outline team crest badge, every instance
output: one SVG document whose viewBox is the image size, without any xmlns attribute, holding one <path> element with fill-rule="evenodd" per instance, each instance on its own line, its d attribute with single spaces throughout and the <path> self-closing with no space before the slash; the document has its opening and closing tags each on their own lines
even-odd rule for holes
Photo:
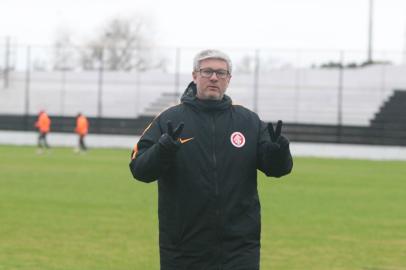
<svg viewBox="0 0 406 270">
<path fill-rule="evenodd" d="M 245 139 L 244 135 L 240 132 L 235 132 L 231 134 L 230 140 L 233 146 L 239 148 L 243 147 L 245 143 Z"/>
</svg>

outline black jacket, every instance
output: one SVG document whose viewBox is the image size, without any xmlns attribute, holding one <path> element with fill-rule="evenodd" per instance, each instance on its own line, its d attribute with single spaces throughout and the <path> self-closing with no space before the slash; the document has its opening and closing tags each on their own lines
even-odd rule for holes
<svg viewBox="0 0 406 270">
<path fill-rule="evenodd" d="M 232 105 L 230 97 L 226 96 L 220 101 L 202 101 L 195 98 L 196 86 L 192 81 L 181 98 L 181 104 L 171 107 L 156 117 L 144 133 L 137 144 L 130 166 L 134 178 L 144 182 L 158 181 L 159 233 L 161 270 L 202 270 L 221 269 L 244 270 L 259 269 L 260 229 L 260 206 L 257 188 L 257 168 L 269 176 L 279 177 L 290 173 L 293 165 L 289 147 L 275 155 L 270 149 L 270 139 L 265 123 L 260 120 L 257 114 L 241 106 Z M 177 151 L 169 152 L 157 143 L 162 134 L 166 132 L 168 119 L 172 122 L 175 128 L 182 121 L 185 125 L 180 137 L 183 142 Z M 240 132 L 244 138 L 238 135 L 235 145 L 231 142 L 231 135 Z"/>
</svg>

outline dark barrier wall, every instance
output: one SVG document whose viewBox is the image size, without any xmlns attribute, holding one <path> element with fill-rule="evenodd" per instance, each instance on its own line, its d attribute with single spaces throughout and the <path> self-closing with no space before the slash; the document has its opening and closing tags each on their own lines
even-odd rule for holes
<svg viewBox="0 0 406 270">
<path fill-rule="evenodd" d="M 88 117 L 89 123 L 89 133 L 98 134 L 134 135 L 138 135 L 142 133 L 144 129 L 154 118 L 150 116 L 144 116 L 133 119 L 111 118 L 96 118 Z M 0 130 L 34 131 L 35 131 L 35 121 L 37 120 L 37 116 L 29 115 L 30 116 L 12 115 L 0 115 Z M 73 133 L 76 122 L 76 117 L 65 117 L 50 115 L 51 121 L 51 132 Z"/>
<path fill-rule="evenodd" d="M 406 146 L 406 127 L 405 122 L 385 122 L 376 120 L 369 127 L 351 126 L 320 125 L 306 124 L 296 124 L 284 123 L 283 133 L 287 135 L 291 141 L 302 142 L 335 143 L 358 144 L 383 145 L 395 145 Z M 97 134 L 132 135 L 141 135 L 143 131 L 154 118 L 151 116 L 142 116 L 134 119 L 116 118 L 89 118 L 90 126 L 90 133 Z M 0 115 L 0 130 L 35 131 L 34 125 L 37 116 Z M 63 117 L 50 115 L 52 121 L 51 132 L 73 133 L 75 125 L 75 117 Z"/>
</svg>

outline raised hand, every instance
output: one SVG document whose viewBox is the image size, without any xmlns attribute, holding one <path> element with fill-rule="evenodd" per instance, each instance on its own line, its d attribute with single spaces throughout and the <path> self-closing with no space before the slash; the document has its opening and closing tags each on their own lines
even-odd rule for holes
<svg viewBox="0 0 406 270">
<path fill-rule="evenodd" d="M 179 140 L 180 135 L 183 130 L 184 126 L 184 124 L 182 121 L 174 130 L 173 128 L 171 120 L 167 121 L 167 132 L 162 134 L 162 135 L 159 140 L 159 144 L 167 151 L 173 152 L 177 150 L 180 146 L 181 144 Z"/>
<path fill-rule="evenodd" d="M 275 131 L 273 125 L 270 121 L 270 123 L 268 123 L 268 131 L 270 135 L 271 140 L 272 142 L 276 142 L 278 138 L 279 138 L 281 133 L 282 125 L 283 124 L 281 120 L 280 119 L 277 123 L 277 125 Z"/>
<path fill-rule="evenodd" d="M 182 131 L 183 131 L 184 123 L 182 122 L 177 126 L 175 130 L 173 130 L 172 122 L 169 120 L 167 123 L 167 134 L 175 141 L 177 141 Z"/>
<path fill-rule="evenodd" d="M 273 148 L 278 149 L 282 147 L 283 148 L 287 148 L 285 147 L 289 146 L 289 140 L 281 134 L 282 127 L 283 123 L 281 120 L 278 120 L 275 130 L 272 123 L 268 123 L 268 126 L 267 126 Z"/>
</svg>

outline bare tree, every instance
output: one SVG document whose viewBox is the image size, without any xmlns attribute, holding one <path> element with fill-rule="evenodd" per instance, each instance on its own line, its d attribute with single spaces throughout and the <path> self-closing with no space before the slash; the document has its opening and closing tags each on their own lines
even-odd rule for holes
<svg viewBox="0 0 406 270">
<path fill-rule="evenodd" d="M 54 44 L 54 48 L 53 69 L 56 70 L 73 70 L 76 65 L 75 63 L 76 49 L 72 42 L 71 35 L 70 31 L 64 29 L 60 29 L 57 34 Z"/>
<path fill-rule="evenodd" d="M 244 55 L 241 59 L 236 65 L 236 73 L 241 73 L 246 74 L 253 73 L 255 68 L 256 61 L 255 56 L 249 55 Z"/>
<path fill-rule="evenodd" d="M 247 54 L 242 56 L 242 57 L 239 61 L 235 66 L 236 73 L 249 74 L 254 73 L 256 68 L 256 64 L 260 63 L 260 68 L 259 72 L 262 73 L 277 69 L 281 69 L 292 68 L 292 64 L 285 60 L 280 57 L 270 55 L 261 57 L 257 59 L 254 55 Z"/>
<path fill-rule="evenodd" d="M 129 18 L 115 18 L 108 22 L 97 37 L 89 42 L 84 50 L 82 50 L 81 59 L 82 67 L 86 69 L 95 69 L 101 66 L 105 69 L 110 70 L 145 70 L 158 67 L 162 68 L 163 59 L 154 59 L 154 55 L 152 47 L 152 34 L 149 32 L 150 28 L 146 21 L 140 16 Z"/>
</svg>

